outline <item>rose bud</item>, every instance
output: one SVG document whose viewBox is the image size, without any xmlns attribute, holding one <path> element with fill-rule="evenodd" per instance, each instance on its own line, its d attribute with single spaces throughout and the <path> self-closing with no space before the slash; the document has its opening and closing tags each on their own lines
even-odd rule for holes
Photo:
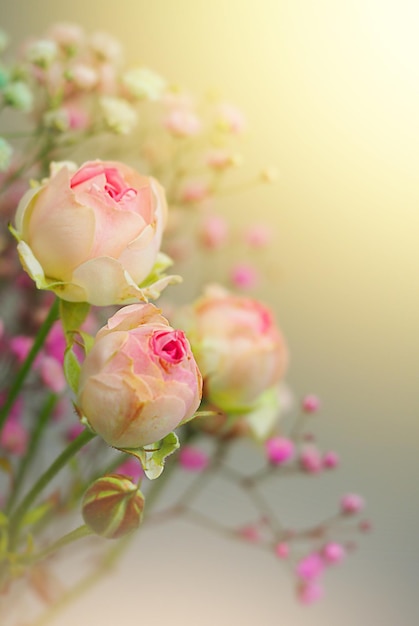
<svg viewBox="0 0 419 626">
<path fill-rule="evenodd" d="M 94 533 L 110 539 L 116 539 L 125 535 L 138 528 L 141 522 L 144 505 L 144 496 L 135 484 L 129 477 L 116 474 L 108 474 L 94 481 L 87 489 L 82 499 L 82 513 L 85 523 Z"/>
<path fill-rule="evenodd" d="M 191 351 L 189 343 L 183 332 L 172 328 L 153 304 L 139 304 L 124 307 L 108 320 L 107 324 L 97 334 L 92 348 L 81 367 L 78 401 L 79 410 L 86 418 L 92 428 L 110 445 L 117 448 L 137 448 L 159 441 L 179 425 L 192 417 L 200 404 L 202 389 L 202 378 Z"/>
<path fill-rule="evenodd" d="M 246 411 L 255 406 L 262 394 L 273 387 L 277 387 L 286 370 L 288 359 L 288 352 L 283 338 L 268 308 L 256 300 L 231 294 L 220 288 L 214 287 L 180 315 L 179 322 L 185 329 L 190 339 L 196 360 L 204 378 L 205 398 L 209 403 L 216 405 L 226 412 Z"/>
<path fill-rule="evenodd" d="M 53 290 L 62 299 L 74 302 L 85 302 L 102 306 L 144 300 L 144 294 L 138 286 L 148 277 L 155 263 L 160 247 L 167 209 L 163 188 L 152 178 L 141 175 L 123 163 L 100 160 L 87 162 L 78 169 L 73 163 L 55 164 L 51 177 L 24 195 L 18 206 L 14 234 L 18 240 L 18 250 L 23 267 L 40 288 Z"/>
</svg>

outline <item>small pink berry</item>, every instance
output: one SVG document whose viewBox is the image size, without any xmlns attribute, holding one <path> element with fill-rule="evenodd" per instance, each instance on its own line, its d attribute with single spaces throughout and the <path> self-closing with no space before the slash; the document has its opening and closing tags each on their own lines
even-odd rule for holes
<svg viewBox="0 0 419 626">
<path fill-rule="evenodd" d="M 301 579 L 305 581 L 309 581 L 314 579 L 318 577 L 323 573 L 324 569 L 324 561 L 320 554 L 316 552 L 310 554 L 298 562 L 296 570 L 297 576 Z"/>
<path fill-rule="evenodd" d="M 293 457 L 294 453 L 294 443 L 289 439 L 277 436 L 267 440 L 265 444 L 265 448 L 266 452 L 269 462 L 275 465 L 279 465 L 288 461 Z"/>
<path fill-rule="evenodd" d="M 320 406 L 320 401 L 317 396 L 311 394 L 309 395 L 308 395 L 303 399 L 302 406 L 303 411 L 307 413 L 313 413 L 317 412 Z"/>
<path fill-rule="evenodd" d="M 246 231 L 245 235 L 245 239 L 248 245 L 255 248 L 260 248 L 264 247 L 268 245 L 271 239 L 271 233 L 270 229 L 266 226 L 262 224 L 257 224 L 252 226 Z"/>
<path fill-rule="evenodd" d="M 341 509 L 342 513 L 349 515 L 355 514 L 361 511 L 364 507 L 364 501 L 362 497 L 356 494 L 347 494 L 342 497 L 341 502 Z"/>
<path fill-rule="evenodd" d="M 279 542 L 275 547 L 275 553 L 278 557 L 279 558 L 284 559 L 288 558 L 290 550 L 288 544 L 284 542 Z"/>
<path fill-rule="evenodd" d="M 259 530 L 256 526 L 252 525 L 249 525 L 242 528 L 238 531 L 240 536 L 244 539 L 250 542 L 256 543 L 256 542 L 260 541 L 261 537 L 260 531 Z"/>
<path fill-rule="evenodd" d="M 337 467 L 339 463 L 339 459 L 338 455 L 334 452 L 333 451 L 329 451 L 324 454 L 323 459 L 323 467 L 327 468 L 328 469 L 333 469 Z"/>
<path fill-rule="evenodd" d="M 346 554 L 344 547 L 341 544 L 330 542 L 323 547 L 322 554 L 325 563 L 330 564 L 336 564 L 341 562 L 344 558 Z"/>
<path fill-rule="evenodd" d="M 245 289 L 249 289 L 255 287 L 258 281 L 258 275 L 256 271 L 252 265 L 241 263 L 234 266 L 231 271 L 231 280 L 234 285 L 239 288 Z"/>
<path fill-rule="evenodd" d="M 372 529 L 372 525 L 370 521 L 368 520 L 361 520 L 359 524 L 359 530 L 362 532 L 370 532 Z"/>
<path fill-rule="evenodd" d="M 220 247 L 227 240 L 228 230 L 226 219 L 216 215 L 211 215 L 206 218 L 203 223 L 201 233 L 201 239 L 202 243 L 206 248 L 213 249 Z"/>
<path fill-rule="evenodd" d="M 300 455 L 300 464 L 303 470 L 307 472 L 312 474 L 319 473 L 323 468 L 323 463 L 321 455 L 318 449 L 313 445 L 307 445 L 302 448 Z"/>
<path fill-rule="evenodd" d="M 297 589 L 297 596 L 300 603 L 305 605 L 309 605 L 321 599 L 324 595 L 324 591 L 323 587 L 316 582 L 310 581 L 299 585 Z"/>
<path fill-rule="evenodd" d="M 180 450 L 179 457 L 179 461 L 182 468 L 188 471 L 200 471 L 204 470 L 207 466 L 209 462 L 209 458 L 206 452 L 196 447 L 189 446 L 185 446 Z"/>
</svg>

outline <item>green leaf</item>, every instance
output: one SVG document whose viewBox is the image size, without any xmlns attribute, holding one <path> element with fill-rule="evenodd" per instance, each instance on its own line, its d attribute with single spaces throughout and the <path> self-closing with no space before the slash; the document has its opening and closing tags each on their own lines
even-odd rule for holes
<svg viewBox="0 0 419 626">
<path fill-rule="evenodd" d="M 78 393 L 81 366 L 72 348 L 73 347 L 68 347 L 65 352 L 64 359 L 64 373 L 67 381 L 70 387 L 74 394 Z"/>
<path fill-rule="evenodd" d="M 64 300 L 60 300 L 60 315 L 65 333 L 78 330 L 85 320 L 90 310 L 90 304 L 85 302 L 69 302 Z"/>
<path fill-rule="evenodd" d="M 152 480 L 158 478 L 163 471 L 164 467 L 165 459 L 179 448 L 179 440 L 177 436 L 173 431 L 161 440 L 153 444 L 147 446 L 134 449 L 120 448 L 118 449 L 121 451 L 134 456 L 140 461 L 147 477 Z"/>
</svg>

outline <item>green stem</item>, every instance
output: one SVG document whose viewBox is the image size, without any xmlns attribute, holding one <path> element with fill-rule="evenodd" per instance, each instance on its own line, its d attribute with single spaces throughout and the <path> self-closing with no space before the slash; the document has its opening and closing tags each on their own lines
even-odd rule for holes
<svg viewBox="0 0 419 626">
<path fill-rule="evenodd" d="M 76 453 L 97 435 L 85 429 L 76 439 L 74 439 L 52 464 L 40 477 L 10 518 L 10 527 L 12 530 L 10 540 L 10 549 L 13 550 L 16 546 L 18 540 L 20 525 L 24 516 L 32 504 L 45 487 Z"/>
<path fill-rule="evenodd" d="M 38 332 L 31 349 L 18 373 L 15 378 L 11 387 L 7 398 L 3 406 L 0 411 L 0 432 L 18 395 L 34 361 L 38 353 L 42 347 L 47 336 L 53 324 L 58 318 L 59 299 L 56 298 L 47 317 L 44 321 Z"/>
<path fill-rule="evenodd" d="M 47 399 L 37 420 L 35 421 L 29 444 L 28 449 L 20 464 L 7 505 L 7 512 L 12 509 L 23 483 L 28 468 L 37 450 L 43 432 L 50 419 L 53 409 L 58 399 L 55 394 L 50 394 Z"/>
<path fill-rule="evenodd" d="M 50 555 L 54 553 L 61 548 L 80 539 L 93 534 L 93 532 L 85 525 L 83 525 L 70 532 L 51 544 L 41 551 L 36 554 L 32 555 L 28 558 L 27 563 L 31 565 L 35 564 Z"/>
<path fill-rule="evenodd" d="M 112 568 L 117 560 L 124 552 L 128 547 L 137 533 L 132 533 L 119 540 L 115 546 L 108 550 L 101 563 L 93 572 L 84 577 L 73 587 L 67 591 L 34 622 L 30 626 L 46 626 L 58 614 L 72 601 L 84 594 L 89 589 L 99 582 Z M 162 475 L 156 480 L 152 484 L 146 495 L 146 502 L 145 519 L 160 492 L 170 477 L 177 464 L 172 456 L 167 463 Z M 197 435 L 192 429 L 186 427 L 186 432 L 182 443 L 188 442 Z"/>
</svg>

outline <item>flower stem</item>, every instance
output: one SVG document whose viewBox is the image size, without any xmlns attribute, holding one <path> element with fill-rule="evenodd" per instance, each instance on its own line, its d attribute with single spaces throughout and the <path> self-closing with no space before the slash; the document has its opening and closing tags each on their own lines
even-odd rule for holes
<svg viewBox="0 0 419 626">
<path fill-rule="evenodd" d="M 82 538 L 94 533 L 85 525 L 81 525 L 81 526 L 68 533 L 59 539 L 48 546 L 43 550 L 35 554 L 30 556 L 27 561 L 28 564 L 32 565 L 42 560 L 48 556 L 54 553 L 61 548 Z"/>
<path fill-rule="evenodd" d="M 20 464 L 7 505 L 7 512 L 12 509 L 19 492 L 22 486 L 28 468 L 37 450 L 43 432 L 50 419 L 52 411 L 57 401 L 57 396 L 54 394 L 49 394 L 39 416 L 35 423 L 31 436 L 28 449 Z"/>
<path fill-rule="evenodd" d="M 92 439 L 97 435 L 85 429 L 77 438 L 73 440 L 41 476 L 25 497 L 19 506 L 12 515 L 10 519 L 10 527 L 12 530 L 10 540 L 10 549 L 14 549 L 18 540 L 20 525 L 24 516 L 32 504 L 44 488 L 78 451 Z"/>
<path fill-rule="evenodd" d="M 18 373 L 15 378 L 5 402 L 0 411 L 0 432 L 3 426 L 29 372 L 35 358 L 42 347 L 47 336 L 54 322 L 58 319 L 59 299 L 56 298 L 47 316 L 39 330 L 31 349 Z"/>
</svg>

